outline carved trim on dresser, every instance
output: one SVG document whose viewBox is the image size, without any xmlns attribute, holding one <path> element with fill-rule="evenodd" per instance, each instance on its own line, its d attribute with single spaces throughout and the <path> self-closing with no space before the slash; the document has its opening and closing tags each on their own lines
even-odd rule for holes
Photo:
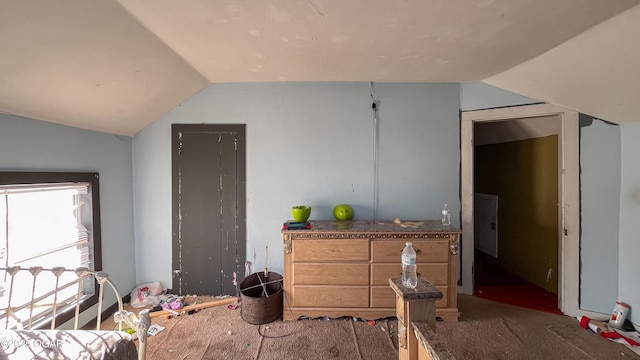
<svg viewBox="0 0 640 360">
<path fill-rule="evenodd" d="M 298 239 L 423 239 L 442 238 L 444 239 L 451 238 L 451 234 L 426 234 L 404 233 L 348 233 L 342 232 L 338 233 L 302 232 L 295 232 L 295 238 Z M 290 235 L 289 233 L 285 233 L 285 235 Z M 289 243 L 290 245 L 290 238 Z"/>
<path fill-rule="evenodd" d="M 283 241 L 284 253 L 288 254 L 291 253 L 292 249 L 292 244 L 291 235 L 287 233 L 283 234 Z"/>
<path fill-rule="evenodd" d="M 459 248 L 458 235 L 453 235 L 450 240 L 450 248 L 451 254 L 456 255 L 458 254 Z"/>
</svg>

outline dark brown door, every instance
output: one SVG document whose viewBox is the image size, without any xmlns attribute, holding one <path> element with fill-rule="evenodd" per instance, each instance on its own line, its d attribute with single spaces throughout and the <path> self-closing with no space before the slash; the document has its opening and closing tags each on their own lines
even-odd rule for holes
<svg viewBox="0 0 640 360">
<path fill-rule="evenodd" d="M 172 124 L 172 185 L 173 245 L 172 249 L 173 291 L 179 294 L 216 295 L 237 295 L 236 286 L 233 280 L 241 281 L 244 274 L 246 253 L 245 132 L 245 125 Z"/>
</svg>

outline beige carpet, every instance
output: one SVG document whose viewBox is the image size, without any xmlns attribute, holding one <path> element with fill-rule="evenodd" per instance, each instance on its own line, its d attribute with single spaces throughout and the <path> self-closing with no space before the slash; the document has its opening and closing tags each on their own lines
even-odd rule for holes
<svg viewBox="0 0 640 360">
<path fill-rule="evenodd" d="M 241 309 L 231 310 L 225 305 L 201 310 L 193 315 L 183 315 L 169 319 L 158 318 L 152 319 L 152 323 L 165 327 L 163 331 L 149 338 L 147 350 L 147 360 L 180 359 L 278 360 L 289 359 L 344 359 L 348 360 L 375 359 L 394 359 L 398 358 L 395 330 L 398 324 L 395 319 L 377 321 L 373 326 L 363 321 L 355 321 L 351 319 L 277 321 L 261 326 L 246 323 L 241 318 Z M 113 320 L 103 322 L 103 329 L 114 329 Z M 205 302 L 211 299 L 200 297 L 198 301 Z M 140 309 L 133 309 L 136 313 Z"/>
<path fill-rule="evenodd" d="M 256 359 L 265 360 L 288 359 L 392 359 L 397 357 L 397 353 L 386 330 L 382 331 L 378 326 L 372 327 L 363 322 L 355 322 L 351 320 L 333 320 L 329 321 L 311 320 L 292 322 L 277 322 L 261 326 L 247 324 L 240 319 L 240 310 L 231 311 L 223 307 L 206 309 L 198 313 L 168 320 L 160 320 L 155 323 L 166 327 L 164 331 L 150 338 L 148 344 L 148 359 Z"/>
<path fill-rule="evenodd" d="M 276 321 L 266 325 L 251 325 L 241 320 L 240 309 L 231 310 L 224 306 L 204 309 L 192 315 L 185 315 L 171 319 L 154 318 L 152 323 L 164 326 L 165 330 L 149 339 L 147 360 L 177 359 L 247 359 L 256 360 L 279 359 L 397 359 L 397 321 L 393 319 L 378 320 L 373 327 L 365 322 L 341 319 L 326 320 Z M 624 346 L 605 339 L 580 327 L 576 319 L 510 306 L 471 296 L 459 295 L 459 308 L 462 314 L 459 323 L 437 322 L 437 334 L 457 359 L 623 359 L 640 360 L 639 356 Z M 113 328 L 113 323 L 104 322 L 103 329 Z M 199 298 L 203 303 L 207 298 Z"/>
<path fill-rule="evenodd" d="M 582 328 L 575 318 L 546 313 L 503 304 L 471 296 L 458 295 L 458 304 L 461 314 L 460 323 L 437 323 L 437 335 L 444 342 L 451 353 L 458 359 L 560 359 L 564 360 L 599 359 L 640 359 L 640 357 L 625 346 L 613 342 Z"/>
</svg>

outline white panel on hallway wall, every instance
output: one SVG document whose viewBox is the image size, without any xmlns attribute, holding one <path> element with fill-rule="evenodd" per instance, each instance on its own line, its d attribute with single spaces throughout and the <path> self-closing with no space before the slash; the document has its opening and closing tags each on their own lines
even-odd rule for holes
<svg viewBox="0 0 640 360">
<path fill-rule="evenodd" d="M 475 193 L 474 198 L 474 248 L 498 259 L 498 196 L 489 194 Z"/>
</svg>

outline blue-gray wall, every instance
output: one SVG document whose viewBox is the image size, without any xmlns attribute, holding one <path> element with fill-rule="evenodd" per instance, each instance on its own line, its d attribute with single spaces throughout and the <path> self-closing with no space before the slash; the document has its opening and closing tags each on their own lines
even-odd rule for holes
<svg viewBox="0 0 640 360">
<path fill-rule="evenodd" d="M 460 84 L 461 88 L 460 96 L 461 102 L 461 110 L 465 111 L 510 106 L 538 103 L 539 101 L 492 86 L 479 81 L 465 82 Z"/>
<path fill-rule="evenodd" d="M 283 254 L 280 230 L 283 222 L 291 218 L 290 207 L 308 202 L 312 207 L 311 219 L 330 219 L 333 206 L 340 203 L 350 203 L 355 209 L 355 219 L 372 219 L 374 215 L 374 123 L 369 83 L 262 83 L 258 84 L 216 84 L 210 86 L 140 132 L 134 139 L 134 161 L 137 269 L 137 282 L 160 280 L 171 287 L 171 186 L 170 127 L 172 123 L 247 123 L 247 260 L 254 262 L 252 271 L 260 271 L 266 266 L 279 273 L 283 273 Z M 373 94 L 378 101 L 379 114 L 378 173 L 378 219 L 437 219 L 444 202 L 448 203 L 454 215 L 459 213 L 459 84 L 416 84 L 374 83 Z M 265 264 L 265 246 L 269 247 L 269 264 Z M 453 224 L 459 227 L 459 218 L 453 217 Z"/>
<path fill-rule="evenodd" d="M 621 168 L 620 217 L 619 242 L 618 299 L 631 305 L 632 307 L 630 315 L 631 319 L 635 324 L 640 325 L 640 288 L 637 274 L 640 274 L 640 262 L 638 258 L 640 254 L 640 123 L 640 113 L 638 122 L 622 124 L 620 128 L 621 136 Z"/>
<path fill-rule="evenodd" d="M 3 114 L 0 114 L 0 171 L 83 171 L 100 172 L 100 184 L 102 251 L 103 270 L 107 272 L 123 295 L 129 293 L 135 286 L 135 265 L 133 201 L 132 158 L 132 137 L 118 136 Z M 110 304 L 116 299 L 108 289 L 105 293 L 106 304 Z"/>
<path fill-rule="evenodd" d="M 581 196 L 580 211 L 581 226 L 580 249 L 580 308 L 605 313 L 609 312 L 617 300 L 618 292 L 618 282 L 612 279 L 618 278 L 618 258 L 619 254 L 618 237 L 620 206 L 621 161 L 620 156 L 620 127 L 585 115 L 580 115 L 580 192 Z"/>
</svg>

